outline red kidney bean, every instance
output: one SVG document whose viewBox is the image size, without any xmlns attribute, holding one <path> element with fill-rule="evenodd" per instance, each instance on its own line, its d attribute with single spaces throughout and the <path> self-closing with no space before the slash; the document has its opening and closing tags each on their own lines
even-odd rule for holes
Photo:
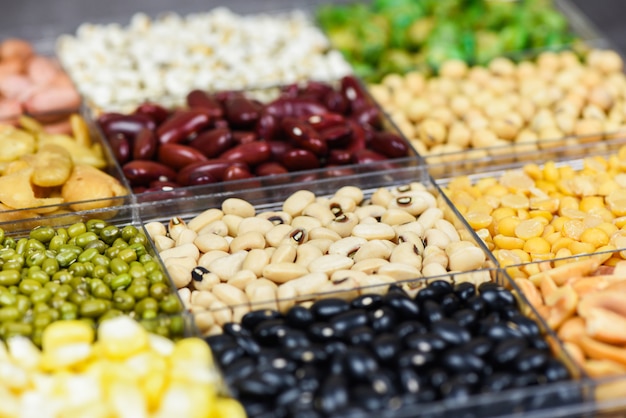
<svg viewBox="0 0 626 418">
<path fill-rule="evenodd" d="M 258 141 L 250 143 L 238 145 L 225 152 L 220 155 L 221 159 L 232 161 L 242 161 L 250 166 L 254 166 L 267 161 L 271 155 L 270 145 L 264 141 Z"/>
<path fill-rule="evenodd" d="M 330 165 L 345 165 L 351 163 L 352 155 L 350 152 L 342 149 L 332 149 L 329 154 L 327 162 Z"/>
<path fill-rule="evenodd" d="M 382 122 L 380 110 L 376 106 L 372 105 L 370 106 L 364 106 L 357 111 L 352 114 L 351 118 L 355 120 L 359 123 L 363 125 L 369 125 L 379 130 L 382 126 Z"/>
<path fill-rule="evenodd" d="M 147 102 L 142 104 L 135 110 L 135 114 L 141 114 L 145 115 L 149 117 L 158 125 L 162 123 L 166 120 L 169 115 L 169 111 L 163 107 L 157 104 Z"/>
<path fill-rule="evenodd" d="M 370 146 L 373 150 L 390 158 L 398 158 L 407 156 L 409 149 L 405 141 L 399 136 L 390 132 L 375 132 L 370 142 Z"/>
<path fill-rule="evenodd" d="M 177 176 L 176 172 L 166 165 L 154 161 L 140 160 L 135 160 L 124 164 L 122 168 L 124 174 L 133 186 L 145 186 L 156 180 L 164 181 L 170 181 L 175 180 Z"/>
<path fill-rule="evenodd" d="M 207 114 L 197 110 L 185 110 L 173 114 L 162 124 L 158 128 L 156 132 L 158 139 L 161 144 L 172 142 L 178 143 L 185 139 L 193 133 L 196 133 L 210 124 L 210 119 Z"/>
<path fill-rule="evenodd" d="M 258 140 L 257 135 L 255 132 L 251 131 L 233 131 L 232 134 L 233 139 L 236 143 L 240 144 L 244 144 L 254 142 Z"/>
<path fill-rule="evenodd" d="M 367 149 L 361 149 L 352 154 L 352 162 L 356 164 L 366 164 L 368 163 L 388 160 L 385 156 L 374 151 Z"/>
<path fill-rule="evenodd" d="M 353 76 L 346 76 L 341 79 L 340 84 L 340 90 L 342 95 L 349 103 L 351 112 L 359 112 L 363 107 L 371 105 L 368 102 L 367 95 L 358 79 Z"/>
<path fill-rule="evenodd" d="M 224 117 L 224 111 L 222 107 L 218 101 L 212 97 L 207 93 L 201 90 L 193 90 L 189 92 L 186 98 L 187 105 L 191 108 L 198 108 L 203 110 L 213 119 L 220 119 Z"/>
<path fill-rule="evenodd" d="M 284 166 L 277 162 L 272 161 L 264 163 L 257 166 L 254 171 L 254 174 L 258 176 L 265 176 L 283 174 L 288 173 L 288 170 Z"/>
<path fill-rule="evenodd" d="M 338 113 L 343 114 L 347 113 L 350 107 L 349 103 L 345 97 L 344 97 L 340 91 L 332 90 L 327 92 L 323 99 L 323 102 L 329 111 Z"/>
<path fill-rule="evenodd" d="M 280 129 L 278 117 L 267 112 L 263 111 L 255 127 L 255 131 L 259 139 L 270 140 L 276 136 Z"/>
<path fill-rule="evenodd" d="M 208 158 L 214 158 L 232 147 L 235 143 L 231 131 L 226 127 L 222 128 L 216 128 L 202 132 L 189 142 L 189 145 L 203 153 Z"/>
<path fill-rule="evenodd" d="M 326 83 L 314 81 L 310 81 L 300 89 L 299 97 L 309 97 L 313 98 L 319 102 L 323 102 L 325 96 L 330 92 L 334 91 L 330 85 Z"/>
<path fill-rule="evenodd" d="M 208 160 L 208 158 L 198 150 L 189 146 L 175 143 L 167 143 L 160 146 L 158 152 L 158 161 L 176 170 L 181 169 L 187 165 Z"/>
<path fill-rule="evenodd" d="M 226 100 L 232 99 L 235 98 L 245 98 L 245 94 L 241 91 L 235 90 L 223 90 L 221 91 L 215 92 L 213 96 L 219 103 L 224 104 Z"/>
<path fill-rule="evenodd" d="M 284 117 L 281 122 L 281 127 L 290 139 L 298 146 L 304 149 L 306 149 L 318 156 L 325 156 L 328 151 L 328 146 L 319 133 L 311 126 L 306 122 L 293 117 Z"/>
<path fill-rule="evenodd" d="M 116 133 L 108 136 L 108 140 L 112 150 L 113 154 L 116 159 L 120 164 L 124 164 L 129 161 L 131 155 L 130 148 L 130 144 L 128 140 L 124 134 L 120 133 Z"/>
<path fill-rule="evenodd" d="M 154 158 L 158 145 L 157 139 L 155 135 L 153 130 L 143 128 L 137 135 L 134 141 L 133 146 L 133 159 L 138 160 L 150 160 Z"/>
<path fill-rule="evenodd" d="M 293 149 L 293 147 L 289 142 L 274 140 L 266 141 L 270 147 L 271 159 L 275 161 L 281 161 L 284 155 L 288 150 Z"/>
<path fill-rule="evenodd" d="M 218 120 L 214 120 L 212 124 L 211 123 L 212 128 L 218 129 L 223 128 L 229 128 L 229 124 L 227 120 L 225 119 L 216 119 Z"/>
<path fill-rule="evenodd" d="M 352 136 L 350 142 L 346 148 L 345 148 L 348 152 L 353 153 L 357 151 L 365 149 L 367 140 L 367 132 L 363 126 L 353 121 L 349 121 L 349 125 L 352 131 Z"/>
<path fill-rule="evenodd" d="M 98 124 L 102 127 L 107 124 L 111 121 L 117 119 L 123 118 L 125 115 L 120 113 L 114 112 L 107 112 L 109 113 L 104 113 L 99 116 L 98 116 L 97 120 Z"/>
<path fill-rule="evenodd" d="M 279 98 L 270 103 L 266 106 L 264 111 L 279 118 L 290 116 L 297 117 L 307 117 L 312 115 L 328 113 L 328 111 L 325 106 L 313 100 L 296 98 Z"/>
<path fill-rule="evenodd" d="M 156 180 L 158 181 L 153 181 L 149 184 L 148 188 L 152 190 L 164 190 L 181 187 L 176 182 L 170 181 L 166 181 Z"/>
<path fill-rule="evenodd" d="M 225 170 L 222 181 L 240 180 L 254 177 L 246 167 L 236 166 L 232 165 L 234 166 L 230 166 Z"/>
<path fill-rule="evenodd" d="M 176 182 L 183 186 L 194 184 L 202 184 L 197 182 L 199 178 L 208 177 L 215 179 L 211 182 L 221 181 L 227 168 L 231 166 L 239 166 L 243 168 L 248 168 L 245 164 L 241 162 L 225 160 L 226 159 L 211 159 L 209 160 L 195 163 L 188 165 L 179 171 L 176 177 Z"/>
<path fill-rule="evenodd" d="M 320 135 L 323 141 L 327 143 L 329 147 L 333 148 L 337 148 L 346 146 L 350 141 L 352 137 L 352 130 L 348 124 L 340 125 L 333 126 L 320 130 Z"/>
<path fill-rule="evenodd" d="M 306 120 L 310 125 L 319 131 L 335 126 L 342 125 L 346 124 L 346 118 L 342 114 L 330 112 L 309 116 Z"/>
<path fill-rule="evenodd" d="M 225 99 L 224 104 L 226 117 L 230 124 L 240 128 L 249 128 L 254 126 L 260 116 L 260 107 L 253 101 L 242 96 L 240 97 L 236 97 Z"/>
<path fill-rule="evenodd" d="M 326 166 L 330 168 L 327 172 L 327 175 L 331 177 L 343 177 L 353 175 L 355 174 L 354 170 L 344 167 Z"/>
<path fill-rule="evenodd" d="M 290 171 L 296 171 L 314 169 L 320 167 L 320 160 L 315 154 L 308 150 L 304 149 L 293 149 L 286 152 L 283 157 L 281 161 L 284 166 Z"/>
<path fill-rule="evenodd" d="M 132 139 L 143 129 L 147 129 L 154 130 L 156 126 L 155 122 L 150 117 L 143 114 L 132 114 L 130 115 L 121 115 L 114 117 L 101 118 L 101 126 L 104 132 L 108 136 L 118 133 L 121 133 Z"/>
<path fill-rule="evenodd" d="M 297 83 L 293 83 L 282 87 L 280 97 L 283 98 L 294 98 L 298 97 L 300 91 L 300 87 Z"/>
</svg>

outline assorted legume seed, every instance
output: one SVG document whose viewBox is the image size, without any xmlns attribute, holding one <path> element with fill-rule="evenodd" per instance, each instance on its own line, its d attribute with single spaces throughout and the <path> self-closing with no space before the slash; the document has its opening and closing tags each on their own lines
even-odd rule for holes
<svg viewBox="0 0 626 418">
<path fill-rule="evenodd" d="M 241 401 L 249 417 L 360 416 L 379 413 L 440 400 L 450 401 L 460 416 L 464 411 L 464 402 L 472 395 L 491 393 L 568 380 L 571 374 L 563 363 L 552 355 L 537 323 L 520 313 L 514 294 L 494 283 L 484 283 L 479 286 L 467 282 L 454 285 L 447 281 L 440 280 L 429 283 L 415 298 L 394 284 L 384 294 L 370 293 L 348 300 L 333 298 L 316 301 L 308 308 L 298 305 L 283 313 L 268 309 L 251 311 L 238 321 L 224 324 L 224 333 L 206 338 L 234 396 Z M 543 395 L 537 390 L 530 398 L 510 396 L 502 410 L 529 411 L 536 408 L 562 405 L 580 399 L 581 393 L 567 389 L 557 394 Z M 471 411 L 478 416 L 491 413 L 484 411 Z"/>
<path fill-rule="evenodd" d="M 435 193 L 419 182 L 393 188 L 379 188 L 367 199 L 361 189 L 351 186 L 342 187 L 329 197 L 317 196 L 309 190 L 299 190 L 282 202 L 281 210 L 257 212 L 253 204 L 238 198 L 225 199 L 220 209 L 210 208 L 187 222 L 174 217 L 167 227 L 158 221 L 146 223 L 146 228 L 156 247 L 186 306 L 194 313 L 198 327 L 203 334 L 216 334 L 226 322 L 238 321 L 251 309 L 250 304 L 265 302 L 268 309 L 283 310 L 295 303 L 295 299 L 328 292 L 340 292 L 348 298 L 358 295 L 356 288 L 447 274 L 448 272 L 471 271 L 485 267 L 489 263 L 486 255 L 467 234 L 468 230 L 456 228 L 443 200 L 439 201 Z M 471 279 L 478 283 L 491 279 L 487 270 L 475 274 Z M 418 291 L 423 282 L 415 281 L 404 285 L 412 292 Z"/>
<path fill-rule="evenodd" d="M 99 117 L 99 123 L 111 146 L 118 161 L 135 192 L 151 191 L 234 180 L 328 167 L 367 163 L 410 156 L 412 152 L 406 140 L 383 125 L 382 116 L 357 79 L 347 75 L 339 81 L 338 86 L 320 82 L 309 82 L 304 85 L 293 84 L 282 88 L 278 96 L 263 103 L 242 92 L 220 92 L 213 94 L 198 90 L 187 93 L 187 108 L 170 111 L 156 104 L 143 103 L 132 114 L 105 113 Z"/>
<path fill-rule="evenodd" d="M 118 227 L 99 220 L 91 220 L 60 228 L 44 226 L 32 229 L 28 237 L 14 239 L 0 230 L 0 339 L 6 340 L 15 335 L 30 337 L 38 346 L 42 343 L 42 332 L 52 323 L 58 320 L 80 319 L 95 327 L 105 319 L 123 315 L 127 315 L 136 319 L 152 332 L 174 338 L 182 336 L 186 330 L 180 302 L 175 292 L 171 291 L 169 280 L 158 263 L 148 252 L 149 244 L 145 235 L 132 225 Z"/>
<path fill-rule="evenodd" d="M 84 24 L 79 27 L 75 36 L 67 35 L 59 38 L 57 52 L 62 62 L 79 90 L 92 105 L 103 110 L 130 110 L 146 100 L 169 96 L 182 103 L 187 92 L 194 89 L 211 90 L 229 90 L 286 84 L 309 79 L 325 81 L 334 80 L 351 73 L 351 69 L 337 50 L 331 50 L 327 39 L 303 12 L 295 10 L 289 13 L 273 15 L 265 14 L 240 16 L 223 7 L 218 7 L 207 13 L 199 13 L 180 16 L 172 12 L 154 20 L 144 14 L 133 15 L 129 26 Z"/>
<path fill-rule="evenodd" d="M 84 322 L 77 320 L 57 321 L 43 332 L 41 350 L 25 337 L 11 337 L 6 344 L 0 341 L 0 415 L 7 417 L 43 416 L 50 417 L 166 417 L 183 416 L 188 417 L 245 418 L 245 412 L 238 402 L 221 394 L 223 384 L 212 361 L 212 355 L 207 345 L 199 338 L 186 338 L 176 342 L 147 332 L 134 321 L 125 316 L 104 321 L 97 331 L 97 342 L 94 330 Z"/>
<path fill-rule="evenodd" d="M 626 95 L 626 78 L 623 73 L 623 63 L 619 54 L 611 50 L 590 50 L 580 58 L 570 50 L 561 52 L 542 52 L 535 61 L 525 61 L 518 64 L 504 57 L 492 59 L 487 66 L 468 66 L 465 62 L 454 60 L 443 62 L 438 76 L 430 78 L 419 72 L 410 72 L 403 76 L 396 74 L 387 75 L 381 82 L 370 86 L 371 92 L 418 152 L 432 163 L 532 151 L 562 144 L 565 137 L 575 144 L 574 138 L 579 137 L 581 142 L 597 141 L 615 136 L 624 131 L 624 106 Z"/>
</svg>

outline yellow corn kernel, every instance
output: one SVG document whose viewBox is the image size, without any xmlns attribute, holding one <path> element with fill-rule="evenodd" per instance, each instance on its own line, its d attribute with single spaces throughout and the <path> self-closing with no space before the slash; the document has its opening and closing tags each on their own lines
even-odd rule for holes
<svg viewBox="0 0 626 418">
<path fill-rule="evenodd" d="M 494 236 L 493 241 L 496 247 L 500 249 L 505 249 L 509 250 L 518 249 L 522 249 L 525 241 L 519 238 L 510 236 L 505 236 L 501 234 L 497 234 L 499 235 Z"/>
<path fill-rule="evenodd" d="M 546 220 L 546 224 L 550 222 L 553 218 L 553 216 L 551 212 L 546 210 L 530 210 L 528 213 L 531 219 L 532 218 L 542 218 Z"/>
<path fill-rule="evenodd" d="M 576 242 L 576 241 L 571 244 L 569 248 L 573 255 L 584 254 L 589 254 L 594 253 L 596 248 L 591 244 L 583 242 Z"/>
<path fill-rule="evenodd" d="M 501 208 L 494 209 L 494 210 L 491 214 L 491 215 L 493 219 L 496 224 L 500 220 L 507 217 L 516 215 L 516 211 L 514 209 L 505 207 L 499 207 Z"/>
<path fill-rule="evenodd" d="M 593 209 L 604 207 L 604 199 L 600 196 L 585 196 L 581 198 L 578 209 L 584 212 L 588 212 Z"/>
<path fill-rule="evenodd" d="M 521 239 L 526 240 L 535 237 L 539 237 L 542 235 L 544 228 L 544 224 L 536 218 L 531 219 L 527 219 L 520 222 L 515 228 L 515 236 Z"/>
<path fill-rule="evenodd" d="M 560 249 L 565 248 L 569 248 L 572 243 L 575 241 L 570 238 L 566 237 L 560 237 L 552 243 L 551 250 L 551 251 L 557 253 Z"/>
<path fill-rule="evenodd" d="M 68 320 L 64 321 L 56 321 L 49 325 L 45 330 L 42 337 L 42 349 L 45 351 L 54 350 L 71 344 L 82 343 L 86 343 L 90 344 L 94 341 L 95 335 L 93 328 L 89 326 L 86 322 L 78 320 Z"/>
<path fill-rule="evenodd" d="M 471 211 L 463 215 L 471 227 L 475 230 L 486 228 L 492 223 L 493 219 L 488 213 Z"/>
<path fill-rule="evenodd" d="M 555 183 L 559 180 L 559 173 L 558 169 L 553 161 L 549 161 L 545 163 L 545 164 L 542 171 L 543 173 L 543 178 L 547 181 Z"/>
<path fill-rule="evenodd" d="M 582 232 L 580 236 L 581 242 L 590 244 L 597 248 L 608 244 L 610 238 L 608 234 L 603 230 L 599 228 L 593 227 L 595 228 L 589 228 Z"/>
<path fill-rule="evenodd" d="M 515 230 L 522 221 L 516 216 L 509 216 L 511 217 L 502 218 L 497 224 L 495 231 L 498 235 L 499 234 L 510 237 L 515 237 Z"/>
<path fill-rule="evenodd" d="M 237 401 L 231 398 L 218 398 L 213 408 L 212 415 L 211 413 L 210 418 L 246 418 L 246 414 L 244 409 L 241 404 Z"/>
<path fill-rule="evenodd" d="M 103 322 L 98 329 L 98 340 L 96 343 L 102 351 L 104 356 L 113 359 L 122 359 L 127 358 L 149 347 L 149 342 L 148 333 L 143 329 L 139 323 L 128 317 L 124 316 L 120 316 Z"/>
<path fill-rule="evenodd" d="M 526 241 L 523 247 L 523 250 L 532 255 L 537 254 L 550 253 L 551 247 L 549 242 L 544 239 L 540 237 L 532 237 Z"/>
<path fill-rule="evenodd" d="M 576 219 L 572 219 L 564 223 L 562 231 L 563 236 L 571 238 L 578 241 L 581 235 L 585 229 L 583 222 Z"/>
</svg>

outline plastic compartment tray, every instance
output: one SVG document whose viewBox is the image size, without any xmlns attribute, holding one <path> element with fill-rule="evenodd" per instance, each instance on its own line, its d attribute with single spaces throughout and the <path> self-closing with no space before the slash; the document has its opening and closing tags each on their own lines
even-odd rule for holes
<svg viewBox="0 0 626 418">
<path fill-rule="evenodd" d="M 550 345 L 554 356 L 560 359 L 569 369 L 574 379 L 568 381 L 519 389 L 511 389 L 496 393 L 474 395 L 464 400 L 440 401 L 402 406 L 401 402 L 394 408 L 383 411 L 373 411 L 367 417 L 402 418 L 416 417 L 425 418 L 441 418 L 455 416 L 488 418 L 521 416 L 535 418 L 579 417 L 587 416 L 585 413 L 597 410 L 593 398 L 593 384 L 576 365 L 566 352 L 556 336 L 547 326 L 544 321 L 529 304 L 525 297 L 518 297 L 518 303 L 522 312 L 527 312 L 529 317 L 536 321 Z M 485 269 L 472 272 L 459 272 L 447 275 L 398 282 L 399 285 L 419 282 L 421 287 L 435 280 L 444 280 L 458 283 L 467 281 L 474 282 L 474 274 L 478 273 L 489 277 L 488 281 L 499 284 L 519 293 L 503 269 Z M 349 300 L 357 296 L 342 291 L 316 294 L 304 299 L 278 299 L 279 305 L 287 307 L 297 305 L 308 306 L 315 300 L 326 298 L 339 298 Z M 355 288 L 357 294 L 371 293 L 382 294 L 387 293 L 388 284 Z M 252 305 L 252 310 L 268 309 L 263 301 Z"/>
<path fill-rule="evenodd" d="M 11 237 L 17 240 L 21 238 L 28 237 L 29 232 L 34 228 L 40 226 L 50 226 L 56 229 L 61 228 L 66 228 L 78 222 L 85 222 L 90 219 L 99 219 L 106 220 L 99 215 L 110 215 L 106 222 L 110 225 L 121 227 L 128 225 L 132 225 L 141 231 L 144 235 L 148 236 L 143 226 L 136 218 L 135 214 L 130 205 L 120 209 L 109 209 L 109 211 L 93 211 L 86 213 L 68 213 L 38 220 L 35 222 L 27 220 L 16 221 L 10 224 L 0 224 L 0 228 L 4 230 L 7 237 Z M 142 320 L 144 327 L 149 330 L 156 328 L 159 324 L 159 322 L 164 320 L 168 325 L 172 318 L 180 318 L 183 324 L 182 332 L 171 336 L 175 339 L 185 337 L 198 335 L 194 320 L 188 312 L 183 309 L 179 313 L 173 314 L 161 314 L 153 319 L 148 319 Z M 147 251 L 159 265 L 160 269 L 164 272 L 170 292 L 176 295 L 182 308 L 183 305 L 178 295 L 177 291 L 159 258 L 156 254 L 156 250 L 151 241 L 148 239 Z"/>
</svg>

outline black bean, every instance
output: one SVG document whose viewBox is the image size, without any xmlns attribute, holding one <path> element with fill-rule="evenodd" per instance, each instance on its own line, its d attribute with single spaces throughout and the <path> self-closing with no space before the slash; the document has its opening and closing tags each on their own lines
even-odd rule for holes
<svg viewBox="0 0 626 418">
<path fill-rule="evenodd" d="M 406 347 L 417 350 L 423 352 L 440 352 L 446 349 L 448 345 L 445 340 L 439 336 L 433 333 L 427 333 L 423 334 L 413 334 L 408 336 L 404 339 L 404 343 Z"/>
<path fill-rule="evenodd" d="M 369 319 L 372 329 L 377 333 L 381 333 L 390 332 L 397 324 L 397 316 L 393 308 L 386 306 L 382 306 L 381 308 L 368 312 Z"/>
<path fill-rule="evenodd" d="M 294 374 L 298 381 L 297 386 L 304 392 L 314 393 L 319 388 L 320 384 L 321 377 L 323 372 L 319 367 L 312 365 L 303 365 L 296 370 Z"/>
<path fill-rule="evenodd" d="M 507 372 L 496 372 L 486 377 L 482 383 L 481 392 L 499 392 L 512 387 L 514 381 L 514 377 L 511 373 Z"/>
<path fill-rule="evenodd" d="M 513 324 L 500 322 L 485 326 L 483 335 L 493 340 L 497 341 L 501 341 L 507 339 L 516 338 L 520 338 L 524 336 L 522 334 Z"/>
<path fill-rule="evenodd" d="M 316 322 L 309 326 L 307 332 L 313 341 L 320 342 L 326 342 L 331 340 L 335 338 L 335 332 L 333 327 L 329 323 L 325 322 Z"/>
<path fill-rule="evenodd" d="M 328 358 L 328 354 L 326 352 L 323 347 L 319 346 L 310 345 L 305 347 L 299 347 L 289 350 L 288 357 L 301 364 L 318 364 L 326 362 Z"/>
<path fill-rule="evenodd" d="M 334 341 L 331 341 L 324 344 L 323 347 L 327 354 L 330 356 L 336 353 L 345 353 L 348 351 L 349 347 L 343 341 L 339 341 L 338 340 Z"/>
<path fill-rule="evenodd" d="M 489 282 L 485 282 L 480 285 L 478 290 L 481 297 L 489 307 L 496 310 L 500 310 L 510 306 L 516 306 L 516 300 L 514 296 L 511 292 L 496 284 Z"/>
<path fill-rule="evenodd" d="M 364 418 L 368 417 L 368 412 L 365 408 L 353 405 L 349 405 L 348 407 L 344 408 L 339 411 L 337 411 L 333 414 L 329 415 L 328 418 Z"/>
<path fill-rule="evenodd" d="M 257 362 L 261 365 L 270 364 L 280 358 L 281 358 L 282 354 L 279 346 L 271 347 L 262 347 L 261 345 L 261 349 L 257 356 Z"/>
<path fill-rule="evenodd" d="M 349 303 L 342 299 L 336 298 L 328 298 L 326 299 L 322 299 L 317 301 L 312 304 L 310 309 L 313 314 L 318 321 L 327 321 L 334 316 L 340 313 L 348 311 L 350 307 Z"/>
<path fill-rule="evenodd" d="M 433 301 L 437 302 L 439 295 L 436 289 L 427 286 L 419 291 L 415 296 L 415 300 L 421 307 L 425 301 Z"/>
<path fill-rule="evenodd" d="M 546 339 L 540 336 L 536 336 L 538 337 L 531 338 L 529 341 L 529 346 L 536 349 L 545 351 L 549 351 L 550 350 L 550 346 Z"/>
<path fill-rule="evenodd" d="M 472 385 L 468 383 L 463 381 L 461 376 L 455 376 L 450 379 L 442 385 L 440 393 L 447 400 L 455 400 L 456 402 L 463 401 L 467 401 L 473 392 Z"/>
<path fill-rule="evenodd" d="M 378 335 L 371 343 L 371 348 L 373 352 L 380 361 L 386 363 L 393 361 L 401 350 L 402 346 L 401 342 L 395 334 L 388 333 Z"/>
<path fill-rule="evenodd" d="M 329 322 L 333 328 L 336 336 L 341 338 L 347 334 L 350 330 L 360 326 L 364 326 L 368 324 L 368 318 L 367 311 L 363 309 L 354 309 L 337 314 Z"/>
<path fill-rule="evenodd" d="M 352 308 L 359 309 L 374 310 L 380 307 L 383 303 L 383 299 L 382 295 L 376 294 L 365 294 L 359 296 L 351 301 Z"/>
<path fill-rule="evenodd" d="M 346 352 L 336 352 L 329 356 L 328 370 L 330 374 L 342 375 L 346 375 L 346 369 L 344 360 L 349 356 Z"/>
<path fill-rule="evenodd" d="M 454 291 L 454 287 L 452 283 L 446 280 L 435 280 L 430 282 L 427 287 L 435 291 L 439 298 L 443 297 L 445 295 Z"/>
<path fill-rule="evenodd" d="M 533 349 L 528 349 L 519 354 L 515 363 L 518 371 L 522 373 L 533 371 L 537 372 L 545 366 L 549 358 L 548 353 L 539 350 Z"/>
<path fill-rule="evenodd" d="M 471 353 L 466 352 L 461 348 L 459 348 L 449 350 L 442 354 L 441 364 L 453 373 L 463 373 L 474 372 L 479 373 L 485 366 L 485 362 L 479 357 Z"/>
<path fill-rule="evenodd" d="M 505 364 L 509 364 L 515 362 L 517 358 L 523 351 L 527 349 L 528 344 L 526 340 L 522 338 L 514 338 L 508 339 L 499 342 L 495 348 L 491 357 L 496 363 L 501 365 Z"/>
<path fill-rule="evenodd" d="M 294 328 L 301 329 L 305 329 L 312 324 L 316 320 L 312 312 L 312 311 L 300 305 L 296 305 L 291 308 L 288 311 L 285 315 L 285 320 L 287 324 Z"/>
<path fill-rule="evenodd" d="M 475 295 L 468 298 L 465 303 L 465 307 L 474 311 L 477 313 L 478 317 L 482 317 L 485 313 L 486 305 L 485 301 L 478 295 Z"/>
<path fill-rule="evenodd" d="M 431 366 L 435 359 L 435 354 L 431 351 L 422 351 L 413 349 L 409 349 L 400 353 L 398 357 L 397 362 L 399 368 L 408 368 L 423 369 Z"/>
<path fill-rule="evenodd" d="M 531 373 L 525 373 L 514 375 L 513 380 L 513 386 L 518 388 L 531 386 L 539 384 L 541 380 L 540 376 L 536 373 L 529 372 Z"/>
<path fill-rule="evenodd" d="M 472 329 L 475 327 L 478 316 L 476 312 L 470 309 L 465 308 L 456 311 L 450 315 L 452 319 L 454 319 L 459 325 L 468 329 Z"/>
<path fill-rule="evenodd" d="M 398 371 L 399 380 L 400 384 L 400 390 L 404 393 L 409 393 L 414 394 L 419 392 L 422 388 L 427 386 L 420 374 L 415 370 L 411 368 L 400 368 Z"/>
<path fill-rule="evenodd" d="M 284 406 L 288 406 L 297 402 L 299 398 L 303 395 L 302 389 L 296 386 L 288 388 L 280 393 L 275 399 L 275 404 L 279 407 Z"/>
<path fill-rule="evenodd" d="M 493 341 L 492 341 L 485 337 L 474 337 L 471 341 L 464 345 L 464 349 L 473 354 L 480 357 L 483 357 L 490 353 L 494 345 Z"/>
<path fill-rule="evenodd" d="M 261 345 L 272 346 L 277 345 L 284 335 L 288 332 L 289 328 L 282 317 L 281 319 L 271 319 L 261 322 L 255 327 L 253 332 L 256 339 Z"/>
<path fill-rule="evenodd" d="M 374 339 L 376 334 L 373 329 L 368 326 L 362 326 L 349 330 L 346 337 L 346 341 L 351 345 L 356 346 L 365 345 L 369 345 Z"/>
<path fill-rule="evenodd" d="M 383 395 L 393 396 L 397 394 L 396 383 L 396 375 L 395 370 L 388 368 L 383 368 L 371 373 L 367 376 L 367 380 L 376 393 Z"/>
<path fill-rule="evenodd" d="M 288 328 L 285 332 L 280 338 L 280 345 L 286 350 L 292 350 L 297 348 L 306 347 L 310 346 L 311 343 L 305 332 L 297 329 L 292 329 Z"/>
<path fill-rule="evenodd" d="M 400 340 L 404 340 L 408 335 L 415 334 L 422 334 L 428 332 L 428 328 L 420 322 L 414 321 L 404 321 L 395 327 L 393 332 Z"/>
<path fill-rule="evenodd" d="M 234 323 L 230 322 L 232 323 L 227 323 L 223 325 L 223 333 L 235 337 L 242 336 L 246 336 L 248 337 L 252 335 L 250 331 L 242 326 L 242 325 L 238 323 Z"/>
<path fill-rule="evenodd" d="M 431 369 L 428 375 L 428 380 L 430 384 L 433 388 L 438 389 L 450 379 L 449 375 L 445 370 L 441 368 L 436 367 Z"/>
<path fill-rule="evenodd" d="M 224 368 L 224 374 L 227 382 L 231 382 L 245 378 L 249 375 L 256 370 L 256 363 L 252 358 L 248 357 L 242 357 L 232 362 L 229 366 Z"/>
<path fill-rule="evenodd" d="M 570 377 L 570 372 L 564 364 L 558 360 L 551 357 L 547 362 L 544 373 L 546 378 L 548 382 L 553 382 L 565 380 Z"/>
<path fill-rule="evenodd" d="M 241 324 L 243 327 L 251 331 L 253 331 L 259 323 L 269 319 L 278 319 L 283 317 L 279 312 L 272 310 L 266 309 L 268 310 L 258 310 L 252 311 L 246 314 L 242 317 Z"/>
<path fill-rule="evenodd" d="M 476 295 L 476 288 L 474 284 L 469 282 L 462 282 L 454 286 L 454 292 L 461 301 L 467 301 L 471 298 Z"/>
<path fill-rule="evenodd" d="M 224 334 L 218 334 L 216 335 L 209 336 L 204 339 L 211 348 L 213 352 L 220 352 L 227 348 L 232 346 L 235 342 L 234 337 Z"/>
<path fill-rule="evenodd" d="M 369 411 L 380 411 L 384 410 L 388 402 L 388 397 L 378 393 L 369 385 L 358 385 L 350 389 L 350 398 L 358 405 L 363 407 Z M 344 414 L 341 415 L 343 418 Z"/>
<path fill-rule="evenodd" d="M 343 377 L 339 375 L 332 375 L 324 380 L 314 400 L 315 408 L 322 413 L 329 414 L 344 408 L 348 405 L 349 399 L 347 388 L 347 383 Z"/>
<path fill-rule="evenodd" d="M 260 363 L 259 369 L 269 368 L 277 370 L 284 373 L 289 373 L 293 374 L 298 368 L 298 364 L 293 360 L 282 354 L 268 361 Z"/>
<path fill-rule="evenodd" d="M 268 384 L 263 378 L 263 374 L 256 372 L 247 377 L 247 378 L 237 382 L 236 388 L 240 394 L 240 396 L 246 396 L 259 397 L 257 398 L 275 396 L 278 392 L 280 388 L 279 386 Z"/>
<path fill-rule="evenodd" d="M 541 336 L 541 330 L 537 322 L 530 318 L 521 315 L 518 310 L 517 314 L 509 318 L 509 322 L 515 325 L 522 334 L 527 337 L 534 337 Z"/>
<path fill-rule="evenodd" d="M 261 350 L 261 346 L 255 341 L 253 337 L 241 336 L 235 338 L 236 343 L 242 348 L 248 356 L 257 357 Z"/>
<path fill-rule="evenodd" d="M 431 332 L 436 334 L 449 344 L 458 346 L 469 342 L 472 337 L 469 331 L 463 327 L 459 325 L 453 319 L 442 319 L 431 324 Z"/>
<path fill-rule="evenodd" d="M 427 300 L 422 303 L 421 309 L 421 316 L 426 324 L 430 324 L 438 321 L 444 318 L 445 316 L 438 302 L 431 300 Z"/>
<path fill-rule="evenodd" d="M 274 406 L 270 401 L 266 399 L 255 399 L 245 398 L 241 400 L 245 410 L 248 417 L 259 417 L 268 416 L 264 414 L 272 413 Z"/>
<path fill-rule="evenodd" d="M 354 347 L 343 357 L 344 364 L 344 368 L 348 375 L 349 376 L 356 381 L 364 381 L 368 375 L 378 370 L 379 366 L 375 356 L 368 350 L 358 347 Z"/>
<path fill-rule="evenodd" d="M 441 300 L 440 306 L 446 316 L 453 315 L 459 308 L 461 302 L 457 296 L 453 293 L 445 294 Z"/>
<path fill-rule="evenodd" d="M 389 292 L 383 297 L 383 301 L 386 306 L 393 308 L 400 318 L 407 319 L 418 319 L 420 313 L 418 304 L 413 301 L 406 293 L 397 291 L 398 292 Z"/>
<path fill-rule="evenodd" d="M 214 351 L 214 355 L 218 363 L 222 368 L 226 368 L 235 361 L 239 359 L 246 354 L 243 348 L 239 346 L 233 341 L 229 346 L 225 346 L 219 351 Z"/>
</svg>

